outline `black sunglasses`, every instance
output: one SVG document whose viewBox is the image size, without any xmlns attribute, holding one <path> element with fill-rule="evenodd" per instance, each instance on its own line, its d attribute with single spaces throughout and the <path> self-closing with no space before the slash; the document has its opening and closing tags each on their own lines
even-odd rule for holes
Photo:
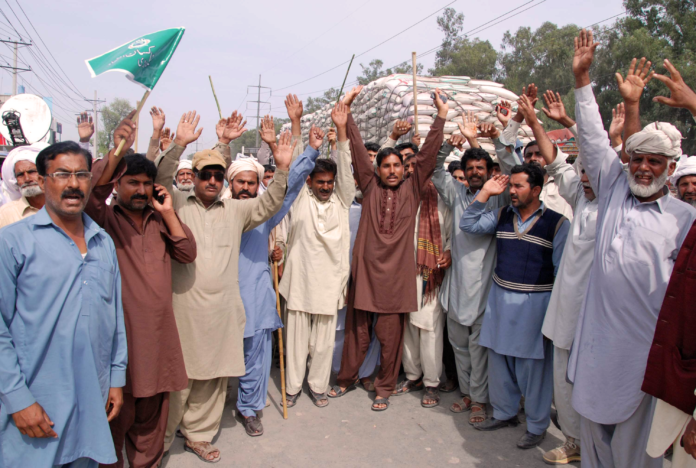
<svg viewBox="0 0 696 468">
<path fill-rule="evenodd" d="M 223 172 L 215 171 L 202 171 L 197 173 L 197 177 L 203 181 L 207 181 L 213 178 L 218 182 L 220 182 L 224 181 L 225 176 Z"/>
</svg>

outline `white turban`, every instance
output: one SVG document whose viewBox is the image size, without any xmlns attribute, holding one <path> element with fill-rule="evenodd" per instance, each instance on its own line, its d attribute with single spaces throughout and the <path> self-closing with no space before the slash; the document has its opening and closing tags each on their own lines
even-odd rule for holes
<svg viewBox="0 0 696 468">
<path fill-rule="evenodd" d="M 685 176 L 696 175 L 696 156 L 688 157 L 684 154 L 678 164 L 674 174 L 670 177 L 670 181 L 673 186 L 677 186 L 679 179 Z"/>
<path fill-rule="evenodd" d="M 264 174 L 264 168 L 254 157 L 243 155 L 237 155 L 237 159 L 231 164 L 227 171 L 227 179 L 230 183 L 236 175 L 242 172 L 248 171 L 257 172 L 259 184 L 263 180 Z"/>
<path fill-rule="evenodd" d="M 192 170 L 192 161 L 188 159 L 182 159 L 180 161 L 176 171 L 176 174 L 183 169 L 187 169 Z"/>
<path fill-rule="evenodd" d="M 45 143 L 39 142 L 31 145 L 23 146 L 18 147 L 10 151 L 2 167 L 3 190 L 10 199 L 5 201 L 13 201 L 21 198 L 21 193 L 15 175 L 15 163 L 22 161 L 29 161 L 35 164 L 38 154 L 49 145 Z"/>
<path fill-rule="evenodd" d="M 636 153 L 645 154 L 654 154 L 663 155 L 670 158 L 674 158 L 682 155 L 681 146 L 682 136 L 678 129 L 670 123 L 662 122 L 653 122 L 645 127 L 639 132 L 630 136 L 625 143 L 625 149 L 627 153 L 631 155 Z"/>
</svg>

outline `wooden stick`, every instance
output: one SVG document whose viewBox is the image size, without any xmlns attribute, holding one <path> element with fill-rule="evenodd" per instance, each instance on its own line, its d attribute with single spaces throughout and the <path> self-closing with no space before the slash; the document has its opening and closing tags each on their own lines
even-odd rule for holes
<svg viewBox="0 0 696 468">
<path fill-rule="evenodd" d="M 211 87 L 215 100 L 218 110 L 220 119 L 222 119 L 221 109 L 219 104 L 218 99 L 215 92 L 211 76 L 209 74 L 209 79 Z"/>
<path fill-rule="evenodd" d="M 414 127 L 413 134 L 418 133 L 418 110 L 417 71 L 417 52 L 412 52 L 413 91 L 414 113 Z"/>
<path fill-rule="evenodd" d="M 285 372 L 282 328 L 278 328 L 279 355 L 280 359 L 281 383 L 281 387 L 283 411 L 283 415 L 284 419 L 288 419 L 286 390 L 285 379 Z M 282 317 L 281 313 L 278 280 L 278 264 L 275 260 L 273 264 L 274 278 L 274 282 L 276 294 L 276 300 L 277 310 L 282 323 Z"/>
<path fill-rule="evenodd" d="M 147 90 L 144 94 L 141 100 L 139 101 L 133 121 L 137 125 L 139 117 L 140 112 L 151 91 Z M 115 157 L 119 156 L 125 145 L 126 140 L 124 138 L 120 143 L 114 154 Z"/>
<path fill-rule="evenodd" d="M 337 98 L 336 100 L 339 101 L 343 91 L 345 84 L 355 56 L 355 54 L 353 54 L 347 70 L 341 87 L 338 93 Z M 327 158 L 330 158 L 330 154 L 331 150 L 330 144 L 328 144 L 327 153 Z M 333 129 L 333 120 L 330 125 Z"/>
</svg>

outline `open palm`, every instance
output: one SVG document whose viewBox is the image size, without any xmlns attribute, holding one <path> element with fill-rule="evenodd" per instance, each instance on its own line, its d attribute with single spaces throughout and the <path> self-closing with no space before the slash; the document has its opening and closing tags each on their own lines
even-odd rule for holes
<svg viewBox="0 0 696 468">
<path fill-rule="evenodd" d="M 580 33 L 579 37 L 575 38 L 575 48 L 572 66 L 573 71 L 576 75 L 588 72 L 594 58 L 595 50 L 600 43 L 594 43 L 592 31 L 587 31 L 583 29 Z"/>
<path fill-rule="evenodd" d="M 649 72 L 651 63 L 643 57 L 636 67 L 637 59 L 633 58 L 628 73 L 625 80 L 620 73 L 616 73 L 616 78 L 620 93 L 625 102 L 633 103 L 638 102 L 647 83 L 652 79 L 654 72 Z"/>
</svg>

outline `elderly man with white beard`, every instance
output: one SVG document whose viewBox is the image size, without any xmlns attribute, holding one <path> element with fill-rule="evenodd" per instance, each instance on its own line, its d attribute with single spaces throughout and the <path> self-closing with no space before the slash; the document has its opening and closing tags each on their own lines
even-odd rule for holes
<svg viewBox="0 0 696 468">
<path fill-rule="evenodd" d="M 617 72 L 617 80 L 626 108 L 625 150 L 630 158 L 627 172 L 612 148 L 602 122 L 591 86 L 589 71 L 598 43 L 594 43 L 592 33 L 582 30 L 575 42 L 573 69 L 576 79 L 575 93 L 579 143 L 583 153 L 583 165 L 598 198 L 597 235 L 589 283 L 579 317 L 568 366 L 568 379 L 574 383 L 572 401 L 573 407 L 581 416 L 581 442 L 583 467 L 662 468 L 662 457 L 655 459 L 648 457 L 646 450 L 656 399 L 641 391 L 646 365 L 660 310 L 677 254 L 696 216 L 694 208 L 669 196 L 665 186 L 670 162 L 681 153 L 681 135 L 672 125 L 660 122 L 650 124 L 640 131 L 639 102 L 645 86 L 652 76 L 649 72 L 650 64 L 643 57 L 637 67 L 635 58 L 625 79 Z"/>
<path fill-rule="evenodd" d="M 38 182 L 39 176 L 36 166 L 36 158 L 40 151 L 49 145 L 42 143 L 19 147 L 11 151 L 3 167 L 3 179 L 8 196 L 12 199 L 0 207 L 0 228 L 14 223 L 22 219 L 36 214 L 44 205 L 44 194 Z"/>
<path fill-rule="evenodd" d="M 669 179 L 671 184 L 677 188 L 677 194 L 678 198 L 696 208 L 696 157 L 690 157 L 682 156 L 682 159 L 673 175 Z"/>
<path fill-rule="evenodd" d="M 192 167 L 192 161 L 187 159 L 180 160 L 175 176 L 176 187 L 179 191 L 186 192 L 191 192 L 194 187 L 194 173 Z"/>
</svg>

